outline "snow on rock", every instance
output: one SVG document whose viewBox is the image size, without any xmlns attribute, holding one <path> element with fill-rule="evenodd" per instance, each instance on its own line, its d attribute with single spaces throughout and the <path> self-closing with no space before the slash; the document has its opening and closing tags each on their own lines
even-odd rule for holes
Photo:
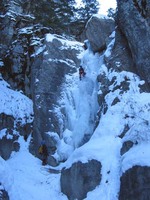
<svg viewBox="0 0 150 200">
<path fill-rule="evenodd" d="M 150 146 L 149 142 L 142 142 L 144 143 L 137 145 L 133 145 L 135 146 L 131 148 L 127 153 L 123 155 L 122 160 L 122 171 L 123 173 L 134 166 L 146 166 L 150 167 L 150 158 L 149 154 L 150 150 Z"/>
<path fill-rule="evenodd" d="M 61 45 L 62 44 L 60 48 L 61 50 L 70 48 L 73 49 L 71 48 L 76 49 L 78 50 L 80 47 L 81 49 L 81 43 L 80 42 L 69 40 L 71 41 L 67 40 L 66 39 L 65 37 L 54 34 L 47 34 L 46 36 L 46 40 L 47 42 L 51 42 L 55 39 L 59 41 L 60 43 L 61 41 Z"/>
<path fill-rule="evenodd" d="M 6 134 L 7 129 L 6 128 L 1 130 L 0 131 L 0 139 L 2 139 Z"/>
<path fill-rule="evenodd" d="M 4 65 L 3 61 L 0 60 L 0 68 L 3 67 L 4 67 Z"/>
<path fill-rule="evenodd" d="M 111 54 L 112 47 L 114 46 L 115 40 L 114 38 L 108 46 L 107 50 L 106 50 L 104 55 L 106 56 L 104 57 L 109 57 Z"/>
<path fill-rule="evenodd" d="M 3 160 L 0 156 L 0 181 L 6 191 L 12 190 L 11 189 L 11 187 L 13 183 L 14 179 L 12 174 L 11 173 L 11 168 L 10 170 L 9 166 L 5 160 Z"/>
<path fill-rule="evenodd" d="M 27 97 L 21 93 L 22 92 L 12 90 L 8 84 L 2 79 L 0 81 L 0 92 L 1 90 L 0 99 L 0 113 L 4 113 L 7 115 L 11 115 L 22 124 L 31 123 L 33 120 L 32 116 L 33 114 L 33 104 L 31 100 Z"/>
<path fill-rule="evenodd" d="M 107 15 L 101 14 L 96 14 L 92 15 L 100 19 L 110 19 Z"/>
</svg>

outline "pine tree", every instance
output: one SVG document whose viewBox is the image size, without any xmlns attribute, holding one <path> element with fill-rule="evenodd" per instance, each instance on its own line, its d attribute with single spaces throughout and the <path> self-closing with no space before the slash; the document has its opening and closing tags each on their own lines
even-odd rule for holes
<svg viewBox="0 0 150 200">
<path fill-rule="evenodd" d="M 116 9 L 110 8 L 109 8 L 107 12 L 108 13 L 107 16 L 111 18 L 115 19 L 116 15 Z"/>
<path fill-rule="evenodd" d="M 97 13 L 98 9 L 98 4 L 97 0 L 82 0 L 84 5 L 80 8 L 76 8 L 75 5 L 76 4 L 75 0 L 67 0 L 69 1 L 63 0 L 36 0 L 32 0 L 33 2 L 32 7 L 32 11 L 36 19 L 36 23 L 40 23 L 43 25 L 47 27 L 51 27 L 52 28 L 54 33 L 61 34 L 67 34 L 76 36 L 77 35 L 82 31 L 87 21 L 91 16 L 92 14 Z"/>
<path fill-rule="evenodd" d="M 83 30 L 85 26 L 85 25 L 89 19 L 92 15 L 97 13 L 99 9 L 99 2 L 96 0 L 82 0 L 82 4 L 83 3 L 81 7 L 79 8 L 74 8 L 74 15 L 75 13 L 74 20 L 74 25 L 75 23 L 78 27 L 78 32 L 76 32 L 76 36 L 80 35 Z"/>
<path fill-rule="evenodd" d="M 80 10 L 81 16 L 84 20 L 88 20 L 91 16 L 92 15 L 97 13 L 99 8 L 99 6 L 98 8 L 99 4 L 97 0 L 82 0 L 83 4 L 83 6 Z"/>
</svg>

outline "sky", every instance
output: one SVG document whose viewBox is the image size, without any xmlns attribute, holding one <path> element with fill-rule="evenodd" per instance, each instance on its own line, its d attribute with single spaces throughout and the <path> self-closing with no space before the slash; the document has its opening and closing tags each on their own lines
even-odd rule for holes
<svg viewBox="0 0 150 200">
<path fill-rule="evenodd" d="M 104 0 L 99 0 L 100 6 L 99 14 L 100 12 L 100 14 L 104 14 L 107 15 L 107 10 L 110 8 L 116 8 L 116 0 L 106 0 L 108 1 Z"/>
<path fill-rule="evenodd" d="M 116 0 L 106 0 L 108 1 L 104 0 L 99 0 L 100 6 L 99 14 L 106 15 L 107 15 L 107 12 L 109 8 L 116 8 Z M 82 0 L 76 0 L 76 1 L 79 6 Z"/>
</svg>

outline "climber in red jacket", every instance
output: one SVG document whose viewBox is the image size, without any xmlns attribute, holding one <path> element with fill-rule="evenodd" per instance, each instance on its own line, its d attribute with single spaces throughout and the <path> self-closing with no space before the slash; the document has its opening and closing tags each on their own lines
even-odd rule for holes
<svg viewBox="0 0 150 200">
<path fill-rule="evenodd" d="M 82 76 L 83 78 L 86 74 L 82 66 L 80 64 L 79 71 L 79 77 L 80 81 Z"/>
</svg>

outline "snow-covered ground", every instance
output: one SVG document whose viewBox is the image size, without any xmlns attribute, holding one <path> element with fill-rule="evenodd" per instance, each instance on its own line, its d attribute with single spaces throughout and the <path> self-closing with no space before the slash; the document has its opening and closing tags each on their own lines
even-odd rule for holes
<svg viewBox="0 0 150 200">
<path fill-rule="evenodd" d="M 60 102 L 61 106 L 65 109 L 68 114 L 66 124 L 66 129 L 62 135 L 56 155 L 57 160 L 67 158 L 67 161 L 56 168 L 66 167 L 70 167 L 74 162 L 79 161 L 86 162 L 91 159 L 95 159 L 101 162 L 102 166 L 102 179 L 99 186 L 94 190 L 88 193 L 86 200 L 93 200 L 97 199 L 106 200 L 117 200 L 120 183 L 120 177 L 123 172 L 135 165 L 150 166 L 150 158 L 149 154 L 150 150 L 149 140 L 150 140 L 149 134 L 150 132 L 149 128 L 150 118 L 149 114 L 150 106 L 149 100 L 150 94 L 146 93 L 140 93 L 139 86 L 144 83 L 134 73 L 124 72 L 118 73 L 114 71 L 108 71 L 103 62 L 103 55 L 93 54 L 87 49 L 81 56 L 81 64 L 85 69 L 86 75 L 80 82 L 78 72 L 71 75 L 67 75 L 65 89 Z M 59 200 L 67 200 L 67 197 L 60 192 L 60 174 L 49 174 L 46 169 L 49 166 L 41 167 L 41 161 L 28 152 L 30 137 L 26 143 L 21 136 L 19 140 L 21 148 L 19 152 L 13 152 L 9 160 L 5 161 L 0 157 L 0 179 L 5 189 L 7 190 L 11 200 Z M 16 119 L 18 114 L 23 118 L 28 114 L 32 114 L 32 102 L 17 91 L 12 91 L 4 81 L 0 81 L 1 92 L 0 100 L 3 104 L 3 108 L 0 108 L 0 112 L 13 115 Z M 98 111 L 97 94 L 101 92 L 97 79 L 98 73 L 105 73 L 109 80 L 111 81 L 113 77 L 117 77 L 115 81 L 110 87 L 110 91 L 105 98 L 108 108 L 107 112 L 101 116 L 101 121 L 94 132 L 94 123 L 97 111 Z M 139 143 L 136 145 L 121 157 L 120 152 L 123 142 L 129 140 Z M 119 89 L 113 90 L 115 86 L 120 85 L 123 80 L 128 80 L 129 86 L 129 90 L 121 93 Z M 122 132 L 126 123 L 130 128 L 124 139 L 118 137 Z M 84 145 L 79 147 L 85 134 L 90 135 L 91 139 Z M 110 55 L 114 40 L 106 51 L 105 56 Z M 111 104 L 116 97 L 121 101 L 113 105 Z M 19 108 L 15 106 L 20 106 Z"/>
<path fill-rule="evenodd" d="M 12 153 L 11 157 L 7 162 L 2 159 L 1 157 L 0 162 L 0 179 L 3 185 L 8 192 L 10 199 L 11 200 L 39 200 L 43 199 L 47 200 L 49 199 L 56 200 L 60 199 L 64 200 L 68 199 L 60 192 L 60 186 L 59 182 L 60 174 L 51 174 L 47 171 L 47 167 L 42 167 L 41 162 L 42 161 L 38 159 L 29 153 L 28 149 L 30 137 L 26 143 L 23 138 L 24 137 L 20 137 L 19 141 L 21 145 L 21 147 L 20 151 L 16 153 Z"/>
</svg>

